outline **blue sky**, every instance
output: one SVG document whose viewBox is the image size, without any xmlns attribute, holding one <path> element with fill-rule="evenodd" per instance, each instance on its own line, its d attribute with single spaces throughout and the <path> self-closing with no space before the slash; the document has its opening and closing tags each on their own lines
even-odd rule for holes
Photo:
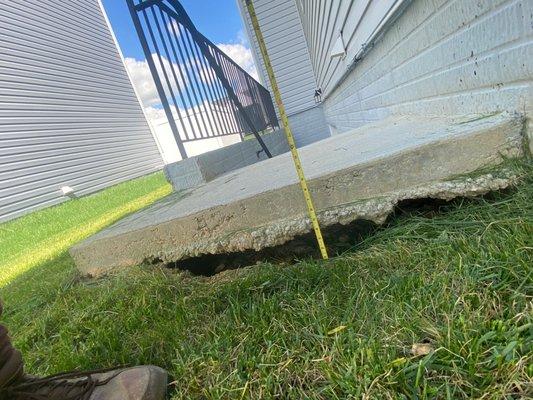
<svg viewBox="0 0 533 400">
<path fill-rule="evenodd" d="M 181 0 L 182 4 L 200 32 L 201 32 L 226 53 L 245 70 L 256 78 L 257 74 L 252 55 L 244 33 L 243 23 L 238 9 L 237 0 Z M 124 56 L 126 65 L 144 107 L 149 117 L 156 119 L 160 117 L 162 112 L 160 100 L 134 26 L 125 0 L 103 0 L 105 9 Z"/>
<path fill-rule="evenodd" d="M 223 43 L 239 43 L 242 39 L 243 27 L 236 0 L 181 0 L 182 4 L 197 27 L 199 31 L 216 44 Z M 145 58 L 139 43 L 125 0 L 102 0 L 118 41 L 125 57 L 132 57 L 140 60 Z"/>
</svg>

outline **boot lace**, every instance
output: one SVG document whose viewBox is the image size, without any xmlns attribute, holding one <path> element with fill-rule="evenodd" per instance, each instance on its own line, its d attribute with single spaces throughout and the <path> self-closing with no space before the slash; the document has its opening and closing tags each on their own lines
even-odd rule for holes
<svg viewBox="0 0 533 400">
<path fill-rule="evenodd" d="M 0 400 L 89 400 L 96 387 L 105 385 L 122 372 L 122 369 L 104 380 L 95 379 L 92 375 L 113 371 L 117 368 L 90 371 L 66 373 L 54 375 L 44 378 L 27 378 L 20 382 L 5 388 L 0 388 Z"/>
</svg>

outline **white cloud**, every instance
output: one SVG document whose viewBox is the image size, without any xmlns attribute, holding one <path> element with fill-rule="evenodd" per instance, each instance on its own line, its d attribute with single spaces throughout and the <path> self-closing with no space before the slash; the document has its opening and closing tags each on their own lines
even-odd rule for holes
<svg viewBox="0 0 533 400">
<path fill-rule="evenodd" d="M 207 59 L 194 56 L 194 57 L 189 59 L 186 64 L 190 74 L 198 78 L 204 83 L 208 84 L 212 84 L 216 79 L 216 74 L 214 70 L 209 66 Z"/>
<path fill-rule="evenodd" d="M 126 58 L 125 63 L 142 103 L 144 107 L 147 107 L 157 105 L 161 103 L 153 78 L 146 60 L 139 61 L 133 58 Z M 162 57 L 163 65 L 164 69 L 167 73 L 173 90 L 177 96 L 176 90 L 178 86 L 172 73 L 171 67 L 175 68 L 176 78 L 177 76 L 180 87 L 184 85 L 184 81 L 177 70 L 179 64 L 173 63 L 171 64 L 166 58 Z M 161 64 L 156 55 L 152 55 L 159 73 L 162 78 L 164 88 L 168 95 L 168 87 L 163 76 Z"/>
<path fill-rule="evenodd" d="M 139 61 L 133 58 L 126 58 L 125 63 L 131 77 L 132 82 L 140 97 L 142 104 L 146 107 L 158 104 L 160 101 L 153 79 L 146 60 L 142 61 Z"/>
<path fill-rule="evenodd" d="M 163 125 L 168 124 L 164 110 L 160 107 L 161 103 L 153 78 L 146 60 L 138 60 L 134 58 L 126 58 L 125 63 L 142 103 L 148 118 L 156 128 Z M 241 35 L 238 43 L 225 43 L 216 45 L 254 78 L 259 79 L 250 48 L 246 44 Z M 186 109 L 180 108 L 180 114 L 185 118 L 186 132 L 195 132 L 206 131 L 202 124 L 198 125 L 192 114 L 203 115 L 205 119 L 209 115 L 211 119 L 224 115 L 226 120 L 231 120 L 230 125 L 236 126 L 233 113 L 227 114 L 222 110 L 212 113 L 208 107 L 207 114 L 199 105 Z M 160 75 L 164 81 L 162 72 L 164 68 L 168 75 L 178 99 L 177 86 L 172 74 L 171 68 L 174 68 L 179 81 L 179 86 L 183 87 L 187 82 L 185 71 L 183 71 L 184 82 L 177 69 L 179 65 L 175 63 L 171 64 L 167 59 L 163 57 L 163 69 L 156 55 L 152 55 Z M 214 79 L 214 72 L 209 67 L 210 73 L 206 73 L 203 69 L 198 73 L 200 80 L 207 84 L 212 84 Z M 178 122 L 178 113 L 169 97 L 174 118 Z M 192 73 L 191 64 L 192 60 L 188 60 L 186 66 Z M 184 134 L 182 125 L 178 123 L 181 135 Z M 168 96 L 168 89 L 165 82 L 163 83 Z"/>
<path fill-rule="evenodd" d="M 179 25 L 177 21 L 173 19 L 167 23 L 167 30 L 173 34 L 173 36 L 175 32 L 176 37 L 177 36 L 181 36 L 181 31 Z"/>
<path fill-rule="evenodd" d="M 258 74 L 256 68 L 250 48 L 246 46 L 242 43 L 237 43 L 233 44 L 218 44 L 217 46 L 255 79 L 258 80 Z"/>
<path fill-rule="evenodd" d="M 161 121 L 167 118 L 164 110 L 160 108 L 158 108 L 151 106 L 149 106 L 144 108 L 147 117 L 153 124 L 157 124 Z"/>
<path fill-rule="evenodd" d="M 243 44 L 245 47 L 249 47 L 250 46 L 248 37 L 244 30 L 242 29 L 237 33 L 237 37 L 238 43 L 239 43 Z"/>
<path fill-rule="evenodd" d="M 175 106 L 171 106 L 173 117 L 180 135 L 184 140 L 188 137 L 193 137 L 197 135 L 208 135 L 232 133 L 236 131 L 238 123 L 233 111 L 224 107 L 212 107 L 207 101 L 201 104 L 187 109 L 179 108 L 179 114 Z M 148 119 L 157 132 L 161 132 L 161 129 L 168 130 L 170 129 L 165 111 L 161 108 L 149 106 L 144 109 Z"/>
</svg>

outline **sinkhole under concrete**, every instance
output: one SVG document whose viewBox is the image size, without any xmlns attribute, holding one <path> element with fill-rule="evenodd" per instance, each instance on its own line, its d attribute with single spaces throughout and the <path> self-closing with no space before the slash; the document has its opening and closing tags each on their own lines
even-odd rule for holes
<svg viewBox="0 0 533 400">
<path fill-rule="evenodd" d="M 304 259 L 320 259 L 320 253 L 316 244 L 314 232 L 299 236 L 284 244 L 259 251 L 248 250 L 248 251 L 223 254 L 210 254 L 169 263 L 162 263 L 159 259 L 152 260 L 150 264 L 159 265 L 172 269 L 187 271 L 196 276 L 212 276 L 223 271 L 247 267 L 264 263 L 270 263 L 290 265 Z M 331 258 L 348 251 L 355 251 L 360 248 L 364 248 L 365 240 L 372 238 L 377 232 L 385 230 L 402 223 L 408 218 L 414 216 L 429 219 L 442 215 L 449 211 L 451 207 L 457 206 L 466 201 L 480 201 L 471 199 L 459 198 L 449 201 L 439 199 L 425 198 L 424 199 L 406 200 L 399 203 L 383 225 L 379 225 L 367 220 L 356 220 L 346 225 L 336 224 L 323 228 L 322 232 Z M 494 196 L 494 192 L 481 197 L 490 201 Z"/>
</svg>

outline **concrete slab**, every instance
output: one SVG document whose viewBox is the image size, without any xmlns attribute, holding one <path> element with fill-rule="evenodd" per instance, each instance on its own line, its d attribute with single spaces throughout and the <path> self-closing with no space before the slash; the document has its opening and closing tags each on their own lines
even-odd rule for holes
<svg viewBox="0 0 533 400">
<path fill-rule="evenodd" d="M 505 187 L 512 180 L 488 175 L 472 179 L 455 177 L 501 161 L 503 157 L 521 156 L 523 139 L 521 133 L 524 121 L 521 117 L 509 115 L 494 115 L 470 120 L 393 118 L 321 141 L 299 150 L 322 226 L 364 219 L 382 223 L 398 202 L 405 199 L 430 197 L 450 199 L 462 195 L 474 195 Z M 173 194 L 148 208 L 126 218 L 72 248 L 70 252 L 82 273 L 95 276 L 117 268 L 130 266 L 154 259 L 169 262 L 200 255 L 255 250 L 282 244 L 297 236 L 312 231 L 290 154 L 283 155 L 232 172 L 195 189 Z"/>
</svg>

